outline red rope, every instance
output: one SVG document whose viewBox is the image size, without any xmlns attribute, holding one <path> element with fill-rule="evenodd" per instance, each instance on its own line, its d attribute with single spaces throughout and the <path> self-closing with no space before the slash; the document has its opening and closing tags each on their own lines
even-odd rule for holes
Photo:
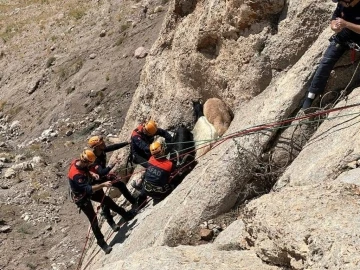
<svg viewBox="0 0 360 270">
<path fill-rule="evenodd" d="M 85 270 L 90 264 L 95 257 L 100 251 L 100 249 L 98 249 L 98 251 L 91 257 L 82 270 Z M 138 207 L 136 210 L 137 211 L 142 208 L 142 206 L 146 204 L 152 200 L 153 199 L 147 199 L 139 206 Z M 108 237 L 107 236 L 106 241 L 113 235 L 114 231 L 112 231 Z M 120 228 L 127 222 L 124 222 L 119 225 L 120 227 Z"/>
<path fill-rule="evenodd" d="M 90 237 L 91 229 L 93 223 L 97 217 L 97 216 L 102 204 L 107 192 L 109 189 L 108 187 L 101 201 L 99 206 L 97 208 L 97 212 L 96 210 L 95 216 L 90 224 L 87 235 L 86 236 L 86 240 L 83 248 L 82 251 L 77 268 L 77 270 L 79 270 L 80 269 L 83 257 L 86 247 L 88 241 Z"/>
<path fill-rule="evenodd" d="M 215 142 L 214 146 L 210 150 L 210 151 L 224 142 L 230 139 L 251 133 L 259 131 L 273 128 L 277 126 L 281 126 L 288 123 L 323 115 L 338 111 L 340 111 L 358 106 L 360 105 L 360 103 L 355 103 L 357 104 L 353 104 L 336 108 L 334 108 L 317 112 L 304 115 L 304 116 L 289 118 L 284 120 L 261 125 L 246 129 L 227 136 L 223 137 Z M 177 172 L 170 177 L 169 183 L 184 167 L 188 166 L 207 153 L 203 153 L 203 154 L 199 156 L 189 163 L 180 168 L 175 171 Z M 77 270 L 79 269 L 82 258 L 85 248 L 87 242 L 89 238 L 87 236 L 85 244 L 78 266 Z M 100 250 L 99 250 L 88 262 L 83 270 L 85 270 L 94 257 L 97 255 Z M 198 150 L 192 150 L 187 152 L 180 155 L 180 157 L 196 151 Z M 128 175 L 124 177 L 130 177 L 135 174 L 146 170 L 144 169 L 140 171 Z M 117 179 L 110 182 L 115 183 L 121 181 L 121 179 Z M 197 149 L 199 149 L 209 146 L 207 144 Z M 151 199 L 143 202 L 142 204 L 149 202 Z M 125 222 L 120 225 L 120 229 L 125 223 Z M 113 233 L 113 231 L 107 239 L 108 240 Z M 91 225 L 90 227 L 88 233 L 89 236 Z"/>
</svg>

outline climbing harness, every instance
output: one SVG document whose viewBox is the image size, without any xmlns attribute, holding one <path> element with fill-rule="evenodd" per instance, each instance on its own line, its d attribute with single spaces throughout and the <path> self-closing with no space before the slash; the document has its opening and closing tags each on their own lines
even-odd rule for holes
<svg viewBox="0 0 360 270">
<path fill-rule="evenodd" d="M 167 184 L 163 186 L 158 186 L 151 183 L 145 180 L 144 181 L 143 186 L 145 190 L 145 191 L 150 193 L 153 192 L 158 193 L 162 193 L 164 194 L 170 191 L 171 189 L 171 187 Z"/>
</svg>

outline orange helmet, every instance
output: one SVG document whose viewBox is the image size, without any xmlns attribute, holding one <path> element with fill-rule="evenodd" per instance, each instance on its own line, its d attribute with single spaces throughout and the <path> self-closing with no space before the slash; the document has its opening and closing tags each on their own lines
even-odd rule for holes
<svg viewBox="0 0 360 270">
<path fill-rule="evenodd" d="M 103 137 L 101 136 L 92 136 L 88 141 L 88 145 L 90 148 L 94 148 L 104 143 Z"/>
<path fill-rule="evenodd" d="M 85 149 L 81 154 L 80 156 L 80 160 L 84 162 L 90 163 L 90 164 L 95 162 L 96 158 L 96 157 L 92 150 Z"/>
<path fill-rule="evenodd" d="M 144 125 L 144 129 L 145 133 L 151 136 L 154 136 L 156 134 L 157 130 L 157 125 L 155 121 L 151 120 L 149 121 Z"/>
<path fill-rule="evenodd" d="M 153 156 L 158 157 L 164 154 L 164 150 L 162 144 L 158 141 L 153 142 L 150 146 L 150 151 Z"/>
</svg>

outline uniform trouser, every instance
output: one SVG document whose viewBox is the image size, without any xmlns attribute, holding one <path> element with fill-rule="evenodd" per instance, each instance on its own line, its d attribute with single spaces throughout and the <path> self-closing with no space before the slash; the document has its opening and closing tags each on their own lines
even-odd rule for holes
<svg viewBox="0 0 360 270">
<path fill-rule="evenodd" d="M 139 164 L 145 168 L 149 167 L 148 166 L 148 159 L 151 157 L 147 158 L 146 158 L 140 155 L 135 153 L 134 155 L 133 153 L 133 160 L 132 160 L 135 164 Z"/>
<path fill-rule="evenodd" d="M 104 237 L 99 227 L 97 216 L 93 208 L 92 204 L 90 200 L 86 200 L 88 201 L 82 202 L 77 204 L 87 217 L 90 221 L 92 230 L 99 245 L 102 245 L 104 242 Z M 112 199 L 104 194 L 103 190 L 99 190 L 92 194 L 90 199 L 97 202 L 102 203 L 107 206 L 112 210 L 121 215 L 126 215 L 126 211 L 122 208 L 117 205 Z"/>
<path fill-rule="evenodd" d="M 115 183 L 112 186 L 118 188 L 123 195 L 131 204 L 135 204 L 136 203 L 136 199 L 132 196 L 129 190 L 127 189 L 126 184 L 120 181 Z M 103 204 L 102 207 L 102 211 L 103 215 L 109 224 L 111 225 L 115 223 L 112 216 L 111 217 L 110 209 L 108 205 Z"/>
</svg>

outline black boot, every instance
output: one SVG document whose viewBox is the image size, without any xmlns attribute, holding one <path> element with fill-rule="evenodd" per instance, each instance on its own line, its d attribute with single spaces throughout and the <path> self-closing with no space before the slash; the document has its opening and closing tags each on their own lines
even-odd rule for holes
<svg viewBox="0 0 360 270">
<path fill-rule="evenodd" d="M 146 204 L 147 196 L 144 194 L 140 194 L 137 198 L 137 202 L 136 204 L 137 208 L 136 210 L 138 211 L 144 207 L 146 206 Z"/>
<path fill-rule="evenodd" d="M 98 244 L 104 252 L 105 254 L 109 254 L 112 250 L 112 247 L 107 244 L 103 239 L 102 241 L 98 242 Z"/>
<path fill-rule="evenodd" d="M 133 219 L 136 215 L 136 211 L 134 211 L 130 210 L 132 211 L 128 211 L 126 212 L 121 214 L 123 218 L 125 221 L 129 221 Z"/>
</svg>

